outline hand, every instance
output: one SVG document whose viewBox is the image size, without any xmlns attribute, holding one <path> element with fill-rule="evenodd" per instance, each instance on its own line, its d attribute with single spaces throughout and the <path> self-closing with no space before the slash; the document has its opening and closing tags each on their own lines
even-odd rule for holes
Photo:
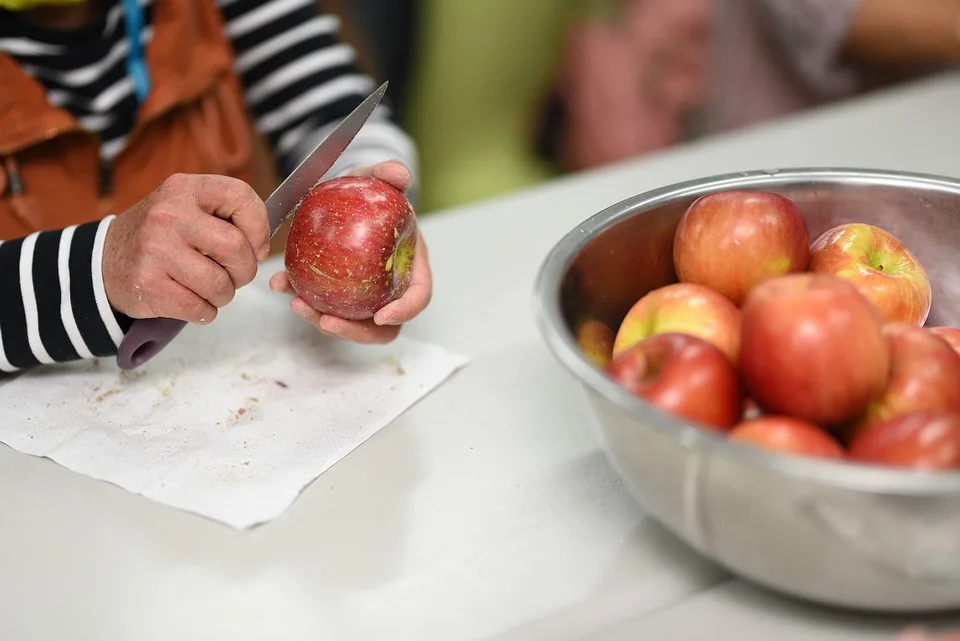
<svg viewBox="0 0 960 641">
<path fill-rule="evenodd" d="M 232 301 L 236 290 L 252 281 L 257 272 L 257 265 L 269 253 L 269 231 L 265 206 L 252 187 L 242 181 L 224 176 L 176 174 L 168 178 L 153 192 L 116 218 L 111 224 L 105 238 L 102 267 L 107 298 L 115 310 L 133 318 L 165 317 L 201 324 L 212 323 L 220 308 Z"/>
<path fill-rule="evenodd" d="M 404 295 L 377 311 L 372 319 L 360 321 L 352 321 L 321 313 L 311 307 L 294 292 L 284 271 L 275 274 L 270 281 L 270 289 L 292 295 L 291 309 L 321 332 L 328 335 L 363 344 L 382 344 L 392 342 L 399 334 L 401 325 L 417 316 L 429 303 L 432 296 L 432 274 L 429 266 L 428 251 L 422 235 L 418 235 L 418 242 L 412 269 L 411 283 Z M 398 161 L 387 161 L 371 167 L 359 167 L 347 173 L 351 175 L 370 175 L 385 181 L 404 192 L 409 188 L 412 178 L 408 169 Z"/>
</svg>

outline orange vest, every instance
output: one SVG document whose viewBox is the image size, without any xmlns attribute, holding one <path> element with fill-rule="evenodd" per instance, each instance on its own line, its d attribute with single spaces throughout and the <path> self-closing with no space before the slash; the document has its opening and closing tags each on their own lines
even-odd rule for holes
<svg viewBox="0 0 960 641">
<path fill-rule="evenodd" d="M 253 123 L 245 107 L 241 84 L 233 69 L 233 56 L 220 14 L 212 0 L 157 0 L 153 10 L 154 37 L 144 53 L 151 80 L 151 92 L 141 106 L 134 127 L 111 169 L 109 194 L 102 195 L 98 139 L 83 129 L 68 111 L 49 105 L 42 85 L 26 74 L 10 56 L 0 53 L 0 240 L 20 237 L 39 230 L 49 230 L 99 219 L 109 213 L 120 213 L 143 198 L 173 173 L 212 173 L 232 176 L 252 184 L 263 196 L 273 179 L 253 151 L 262 149 L 262 140 L 253 134 Z"/>
</svg>

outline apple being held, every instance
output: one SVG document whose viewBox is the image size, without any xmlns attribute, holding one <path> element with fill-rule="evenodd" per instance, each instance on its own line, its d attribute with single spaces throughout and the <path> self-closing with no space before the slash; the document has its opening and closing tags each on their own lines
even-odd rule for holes
<svg viewBox="0 0 960 641">
<path fill-rule="evenodd" d="M 793 416 L 821 426 L 835 426 L 859 415 L 886 390 L 890 367 L 890 352 L 876 309 L 852 284 L 826 274 L 801 273 L 772 278 L 761 282 L 749 295 L 742 308 L 742 328 L 739 367 L 749 395 L 768 413 Z"/>
<path fill-rule="evenodd" d="M 844 459 L 844 451 L 838 442 L 824 430 L 818 426 L 792 417 L 770 415 L 744 421 L 735 426 L 728 436 L 731 440 L 760 447 L 769 450 L 833 459 Z"/>
<path fill-rule="evenodd" d="M 414 210 L 404 194 L 385 181 L 373 177 L 345 176 L 318 183 L 295 208 L 286 245 L 285 266 L 291 286 L 302 299 L 318 311 L 351 320 L 371 319 L 375 312 L 403 294 L 410 284 L 417 242 L 417 222 Z"/>
<path fill-rule="evenodd" d="M 876 226 L 860 223 L 838 225 L 827 231 L 814 241 L 810 249 L 810 271 L 833 274 L 854 284 L 876 306 L 884 323 L 910 323 L 917 326 L 923 326 L 929 313 L 932 299 L 932 290 L 927 274 L 915 256 L 895 236 Z"/>
<path fill-rule="evenodd" d="M 864 415 L 852 426 L 845 430 L 847 437 L 851 439 L 874 423 L 917 412 L 942 413 L 960 412 L 960 356 L 941 338 L 925 329 L 905 323 L 886 325 L 883 329 L 888 341 L 891 363 L 889 381 L 882 395 L 872 403 Z"/>
<path fill-rule="evenodd" d="M 666 333 L 650 336 L 614 357 L 607 367 L 607 374 L 621 387 L 662 410 L 681 418 L 717 431 L 725 432 L 739 421 L 742 413 L 742 388 L 734 364 L 716 346 L 702 339 L 684 333 Z"/>
<path fill-rule="evenodd" d="M 577 342 L 585 357 L 599 367 L 604 369 L 611 359 L 615 335 L 613 331 L 607 324 L 595 319 L 589 319 L 579 324 L 576 334 Z"/>
<path fill-rule="evenodd" d="M 658 288 L 648 293 L 635 303 L 622 320 L 616 335 L 613 350 L 614 357 L 651 335 L 670 332 L 686 333 L 703 339 L 713 344 L 735 362 L 739 348 L 740 336 L 740 311 L 725 297 L 705 286 L 688 283 L 677 283 Z"/>
<path fill-rule="evenodd" d="M 892 419 L 876 422 L 858 434 L 849 446 L 849 459 L 857 462 L 918 469 L 941 470 L 960 469 L 960 414 L 918 412 L 898 416 Z"/>
<path fill-rule="evenodd" d="M 675 233 L 673 251 L 674 266 L 680 281 L 699 284 L 713 288 L 739 306 L 761 279 L 807 270 L 809 258 L 809 231 L 803 215 L 791 200 L 769 191 L 731 190 L 712 193 L 699 198 L 683 213 Z"/>
<path fill-rule="evenodd" d="M 927 328 L 928 331 L 938 336 L 948 343 L 959 355 L 960 353 L 960 329 L 954 327 L 942 326 L 936 326 Z"/>
</svg>

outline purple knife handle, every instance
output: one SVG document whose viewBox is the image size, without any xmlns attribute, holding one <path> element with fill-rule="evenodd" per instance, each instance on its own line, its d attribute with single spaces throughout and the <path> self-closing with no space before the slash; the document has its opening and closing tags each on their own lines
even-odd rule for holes
<svg viewBox="0 0 960 641">
<path fill-rule="evenodd" d="M 132 370 L 146 362 L 158 353 L 179 334 L 186 324 L 184 321 L 166 318 L 135 319 L 121 342 L 117 357 L 117 363 L 120 368 L 126 370 Z"/>
</svg>

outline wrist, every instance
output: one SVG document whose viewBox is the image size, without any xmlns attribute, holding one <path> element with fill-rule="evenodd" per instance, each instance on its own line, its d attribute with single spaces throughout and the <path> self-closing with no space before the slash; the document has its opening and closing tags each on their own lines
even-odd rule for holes
<svg viewBox="0 0 960 641">
<path fill-rule="evenodd" d="M 93 265 L 99 265 L 99 271 L 95 269 L 93 275 L 95 288 L 102 292 L 108 306 L 122 333 L 126 333 L 133 319 L 122 311 L 115 302 L 120 298 L 115 290 L 111 257 L 116 255 L 115 246 L 117 242 L 116 235 L 116 230 L 113 225 L 116 220 L 116 216 L 112 215 L 104 218 L 100 223 L 103 236 L 103 244 L 98 248 L 99 256 L 95 255 Z"/>
</svg>

